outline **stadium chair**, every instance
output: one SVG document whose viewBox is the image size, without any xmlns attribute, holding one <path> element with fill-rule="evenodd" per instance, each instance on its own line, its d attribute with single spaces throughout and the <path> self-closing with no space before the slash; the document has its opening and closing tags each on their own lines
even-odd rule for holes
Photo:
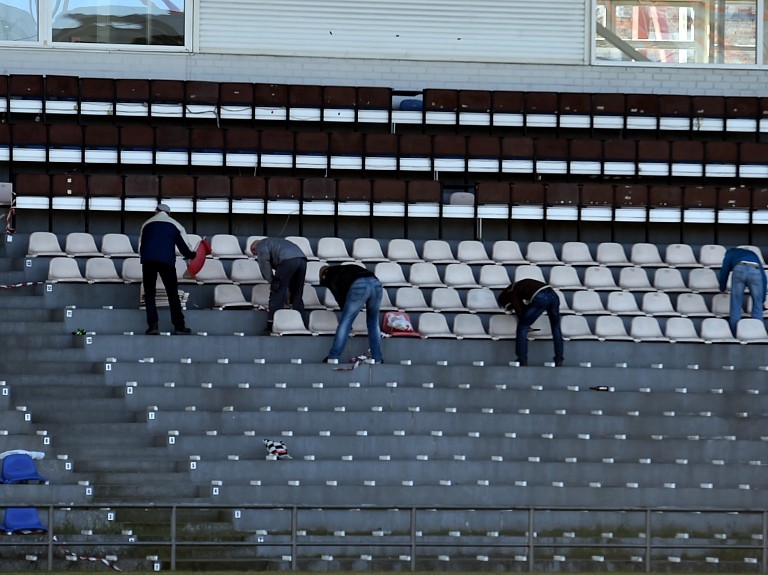
<svg viewBox="0 0 768 575">
<path fill-rule="evenodd" d="M 451 286 L 446 288 L 437 288 L 432 291 L 431 300 L 432 311 L 439 312 L 464 312 L 468 310 L 463 304 L 457 290 Z"/>
<path fill-rule="evenodd" d="M 139 259 L 135 258 L 130 258 L 123 261 L 122 271 L 121 274 L 122 278 L 125 283 L 141 283 L 143 279 L 143 270 Z"/>
<path fill-rule="evenodd" d="M 467 300 L 466 308 L 472 313 L 501 313 L 503 310 L 499 305 L 493 292 L 487 288 L 468 289 L 467 296 Z"/>
<path fill-rule="evenodd" d="M 109 233 L 102 236 L 101 252 L 105 257 L 124 258 L 135 258 L 140 256 L 135 252 L 128 236 L 124 234 L 113 233 Z"/>
<path fill-rule="evenodd" d="M 678 316 L 679 314 L 673 307 L 670 299 L 667 293 L 661 292 L 648 292 L 643 295 L 641 309 L 645 314 L 658 317 L 663 316 L 667 317 L 674 316 Z"/>
<path fill-rule="evenodd" d="M 361 311 L 355 318 L 350 329 L 350 337 L 361 336 L 368 336 L 367 317 L 365 311 Z"/>
<path fill-rule="evenodd" d="M 337 311 L 341 309 L 338 303 L 330 289 L 326 289 L 324 293 L 323 300 L 323 304 L 325 309 L 329 310 L 333 310 Z"/>
<path fill-rule="evenodd" d="M 684 284 L 680 270 L 673 268 L 661 268 L 656 270 L 653 283 L 654 288 L 660 291 L 672 293 L 678 293 L 687 292 L 691 290 Z"/>
<path fill-rule="evenodd" d="M 381 332 L 391 337 L 422 337 L 419 333 L 413 329 L 413 324 L 409 316 L 406 312 L 394 311 L 387 311 L 382 318 L 382 325 Z"/>
<path fill-rule="evenodd" d="M 382 289 L 382 299 L 380 307 L 380 311 L 384 312 L 389 311 L 397 311 L 397 309 L 391 302 L 388 294 L 386 289 Z"/>
<path fill-rule="evenodd" d="M 697 261 L 690 245 L 684 244 L 671 244 L 667 246 L 664 260 L 667 265 L 671 267 L 685 267 L 696 268 L 701 267 L 701 264 Z"/>
<path fill-rule="evenodd" d="M 478 282 L 481 286 L 491 288 L 502 289 L 508 287 L 511 283 L 507 270 L 503 266 L 497 265 L 485 265 L 481 267 Z"/>
<path fill-rule="evenodd" d="M 540 267 L 532 265 L 520 265 L 515 268 L 514 278 L 514 282 L 517 282 L 523 279 L 534 279 L 538 281 L 545 282 L 543 273 Z"/>
<path fill-rule="evenodd" d="M 305 277 L 305 283 L 312 285 L 319 285 L 320 280 L 319 275 L 320 268 L 327 264 L 325 262 L 317 261 L 308 261 L 307 265 L 307 269 Z"/>
<path fill-rule="evenodd" d="M 227 234 L 215 234 L 211 240 L 211 256 L 216 259 L 238 259 L 247 257 L 243 252 L 240 246 L 238 238 L 236 236 Z"/>
<path fill-rule="evenodd" d="M 634 294 L 623 291 L 616 291 L 609 294 L 606 308 L 608 312 L 614 315 L 643 315 L 643 313 L 638 307 Z"/>
<path fill-rule="evenodd" d="M 276 335 L 280 336 L 287 335 L 312 335 L 312 332 L 306 328 L 302 319 L 300 312 L 296 310 L 283 309 L 275 311 L 272 329 L 272 335 Z M 311 313 L 317 313 L 317 310 Z M 258 287 L 254 285 L 254 289 Z"/>
<path fill-rule="evenodd" d="M 104 257 L 97 248 L 92 235 L 88 233 L 75 232 L 67 235 L 65 247 L 65 251 L 69 257 Z"/>
<path fill-rule="evenodd" d="M 572 311 L 578 315 L 604 315 L 610 313 L 606 310 L 598 293 L 592 290 L 574 291 L 571 307 Z"/>
<path fill-rule="evenodd" d="M 231 281 L 227 276 L 222 264 L 220 260 L 210 259 L 206 259 L 202 269 L 196 275 L 195 280 L 197 283 L 212 284 L 231 283 Z"/>
<path fill-rule="evenodd" d="M 314 260 L 323 259 L 316 256 L 313 252 L 308 239 L 304 237 L 300 236 L 287 236 L 285 239 L 295 244 L 300 248 L 309 261 Z M 249 238 L 248 250 L 250 249 L 251 239 Z M 351 261 L 351 257 L 350 259 L 341 261 Z M 344 248 L 344 252 L 346 252 L 346 248 Z"/>
<path fill-rule="evenodd" d="M 553 290 L 558 296 L 560 304 L 559 311 L 561 315 L 567 315 L 574 314 L 573 310 L 570 309 L 565 298 L 564 294 L 558 289 Z"/>
<path fill-rule="evenodd" d="M 688 281 L 688 288 L 692 291 L 698 293 L 719 293 L 719 280 L 715 271 L 710 268 L 703 268 L 701 269 L 692 269 L 689 274 Z"/>
<path fill-rule="evenodd" d="M 601 291 L 607 291 L 618 290 L 620 289 L 616 283 L 610 269 L 602 266 L 592 266 L 585 269 L 584 285 L 587 289 Z"/>
<path fill-rule="evenodd" d="M 726 253 L 726 247 L 719 245 L 708 244 L 701 246 L 699 256 L 699 263 L 703 266 L 710 268 L 720 268 Z"/>
<path fill-rule="evenodd" d="M 499 314 L 497 315 L 492 315 L 489 321 L 489 327 L 488 332 L 492 339 L 496 340 L 505 339 L 516 339 L 517 317 L 514 315 L 505 315 Z"/>
<path fill-rule="evenodd" d="M 432 307 L 428 306 L 425 300 L 422 290 L 411 287 L 401 287 L 396 291 L 395 302 L 395 306 L 399 311 L 418 312 L 429 312 L 433 311 Z"/>
<path fill-rule="evenodd" d="M 15 533 L 26 534 L 37 532 L 47 532 L 47 529 L 41 522 L 36 508 L 6 508 L 4 522 L 0 527 L 0 531 L 3 531 L 10 535 Z"/>
<path fill-rule="evenodd" d="M 616 266 L 629 266 L 633 264 L 626 258 L 626 255 L 624 249 L 621 244 L 608 242 L 597 245 L 596 260 L 600 265 L 615 267 Z"/>
<path fill-rule="evenodd" d="M 711 315 L 710 311 L 707 307 L 703 296 L 697 293 L 683 293 L 678 296 L 676 303 L 676 310 L 682 317 L 706 317 Z"/>
<path fill-rule="evenodd" d="M 446 284 L 440 279 L 437 268 L 433 263 L 427 262 L 415 263 L 411 265 L 408 281 L 413 285 L 421 288 L 434 287 L 446 287 Z"/>
<path fill-rule="evenodd" d="M 676 343 L 678 342 L 703 343 L 704 341 L 697 333 L 693 323 L 689 318 L 673 317 L 667 320 L 665 330 L 665 335 L 671 342 Z"/>
<path fill-rule="evenodd" d="M 700 334 L 705 343 L 739 343 L 739 340 L 734 337 L 731 331 L 728 321 L 721 318 L 707 318 L 702 321 Z"/>
<path fill-rule="evenodd" d="M 563 244 L 561 252 L 561 258 L 562 262 L 568 265 L 581 266 L 590 266 L 597 265 L 591 254 L 588 245 L 582 242 L 567 242 Z"/>
<path fill-rule="evenodd" d="M 492 253 L 492 258 L 496 264 L 512 264 L 516 265 L 527 264 L 527 260 L 523 256 L 517 242 L 506 240 L 501 240 L 494 243 Z"/>
<path fill-rule="evenodd" d="M 653 291 L 653 288 L 650 284 L 647 273 L 644 268 L 632 267 L 624 268 L 620 272 L 618 284 L 621 289 L 632 291 Z"/>
<path fill-rule="evenodd" d="M 586 319 L 582 316 L 574 315 L 568 315 L 561 318 L 561 329 L 563 337 L 565 341 L 580 340 L 596 340 L 599 338 L 592 334 Z"/>
<path fill-rule="evenodd" d="M 448 326 L 445 316 L 441 314 L 428 312 L 421 314 L 418 324 L 418 331 L 424 338 L 453 338 L 457 337 L 451 331 Z"/>
<path fill-rule="evenodd" d="M 47 256 L 66 256 L 67 254 L 61 250 L 57 237 L 53 233 L 47 232 L 34 232 L 30 234 L 27 253 L 28 257 Z"/>
<path fill-rule="evenodd" d="M 486 332 L 479 316 L 468 314 L 457 314 L 454 319 L 453 324 L 453 334 L 459 339 L 489 339 L 490 337 Z"/>
<path fill-rule="evenodd" d="M 333 311 L 325 310 L 315 310 L 310 313 L 308 327 L 309 331 L 314 335 L 334 335 L 338 326 L 338 319 L 336 315 Z"/>
<path fill-rule="evenodd" d="M 454 258 L 450 246 L 446 241 L 440 240 L 427 240 L 424 244 L 422 252 L 422 256 L 425 261 L 434 264 L 446 264 L 459 263 L 457 259 Z"/>
<path fill-rule="evenodd" d="M 594 332 L 600 341 L 633 341 L 633 338 L 628 335 L 622 319 L 617 316 L 600 316 L 596 319 Z"/>
<path fill-rule="evenodd" d="M 644 267 L 665 267 L 666 265 L 661 258 L 657 246 L 653 244 L 643 243 L 637 243 L 632 246 L 631 251 L 630 260 L 633 265 Z"/>
<path fill-rule="evenodd" d="M 235 259 L 232 263 L 230 278 L 235 284 L 246 284 L 267 283 L 263 276 L 259 265 L 257 261 L 248 259 Z"/>
<path fill-rule="evenodd" d="M 444 280 L 446 285 L 456 288 L 474 288 L 479 287 L 474 277 L 472 269 L 468 264 L 460 263 L 456 264 L 448 264 L 445 269 L 444 276 Z"/>
<path fill-rule="evenodd" d="M 220 309 L 252 309 L 254 304 L 246 301 L 239 286 L 230 284 L 216 285 L 214 291 L 214 307 Z"/>
<path fill-rule="evenodd" d="M 77 262 L 73 259 L 65 257 L 55 257 L 49 261 L 48 281 L 53 283 L 60 282 L 71 283 L 78 282 L 82 283 L 87 281 L 82 275 L 79 269 Z"/>
<path fill-rule="evenodd" d="M 382 262 L 377 264 L 374 269 L 374 274 L 385 287 L 407 287 L 412 285 L 405 279 L 402 268 L 397 262 Z"/>
<path fill-rule="evenodd" d="M 553 336 L 552 335 L 551 326 L 547 315 L 543 314 L 534 322 L 528 334 L 528 339 L 533 340 L 551 340 Z"/>
<path fill-rule="evenodd" d="M 357 238 L 353 243 L 352 256 L 355 260 L 365 262 L 389 262 L 388 258 L 384 257 L 379 241 L 371 238 Z"/>
<path fill-rule="evenodd" d="M 88 283 L 121 283 L 123 281 L 117 273 L 113 259 L 103 258 L 92 258 L 86 261 L 85 272 L 85 277 Z"/>
<path fill-rule="evenodd" d="M 2 459 L 2 482 L 7 484 L 22 483 L 33 481 L 48 483 L 48 479 L 39 475 L 33 460 L 28 454 L 11 454 Z"/>
<path fill-rule="evenodd" d="M 528 243 L 526 254 L 526 260 L 530 263 L 537 265 L 548 266 L 561 265 L 562 263 L 558 258 L 555 252 L 554 247 L 550 242 L 537 241 Z"/>
<path fill-rule="evenodd" d="M 255 258 L 256 254 L 251 251 L 251 246 L 253 242 L 261 240 L 267 236 L 254 235 L 248 237 L 246 241 L 244 252 L 249 258 Z M 296 241 L 290 240 L 294 243 L 298 243 Z"/>
<path fill-rule="evenodd" d="M 269 303 L 270 289 L 270 284 L 255 284 L 251 291 L 251 302 L 256 306 L 261 306 L 268 308 Z"/>
<path fill-rule="evenodd" d="M 325 237 L 318 240 L 317 251 L 317 257 L 321 260 L 332 262 L 337 262 L 354 261 L 354 258 L 350 257 L 344 242 L 341 238 L 331 237 Z"/>
<path fill-rule="evenodd" d="M 752 251 L 758 258 L 764 267 L 766 264 L 761 250 L 759 247 L 751 245 L 740 245 L 739 248 L 746 249 Z"/>
<path fill-rule="evenodd" d="M 321 310 L 326 308 L 320 301 L 317 294 L 316 290 L 311 285 L 304 284 L 303 289 L 302 299 L 305 309 L 314 310 L 316 309 Z"/>
<path fill-rule="evenodd" d="M 576 269 L 570 266 L 555 266 L 550 271 L 549 279 L 548 283 L 553 287 L 563 290 L 581 290 L 585 289 L 580 280 Z"/>
<path fill-rule="evenodd" d="M 391 261 L 401 263 L 417 263 L 425 261 L 419 257 L 414 244 L 412 240 L 402 239 L 394 239 L 389 242 L 387 252 L 387 258 Z"/>
<path fill-rule="evenodd" d="M 669 340 L 662 334 L 658 321 L 653 317 L 638 316 L 632 319 L 630 330 L 630 335 L 636 342 L 668 342 Z"/>
<path fill-rule="evenodd" d="M 201 236 L 194 234 L 187 234 L 187 239 L 188 245 L 193 251 L 196 250 L 199 244 L 202 240 Z M 175 252 L 177 259 L 182 257 L 180 252 L 176 246 Z"/>
<path fill-rule="evenodd" d="M 711 308 L 712 314 L 718 317 L 728 317 L 730 310 L 730 293 L 718 293 L 713 296 L 711 303 Z M 751 298 L 744 298 L 748 305 L 751 304 Z"/>
<path fill-rule="evenodd" d="M 768 332 L 766 332 L 764 321 L 750 318 L 740 319 L 737 325 L 736 337 L 742 344 L 753 343 L 768 343 Z"/>
<path fill-rule="evenodd" d="M 479 241 L 469 240 L 465 240 L 458 243 L 457 253 L 457 257 L 460 262 L 468 264 L 494 264 L 493 260 L 489 259 L 483 243 Z"/>
</svg>

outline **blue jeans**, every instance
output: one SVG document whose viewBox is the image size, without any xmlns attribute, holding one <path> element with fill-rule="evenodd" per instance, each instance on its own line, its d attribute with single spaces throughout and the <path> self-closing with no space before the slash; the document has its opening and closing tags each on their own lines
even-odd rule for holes
<svg viewBox="0 0 768 575">
<path fill-rule="evenodd" d="M 522 317 L 519 317 L 516 333 L 516 353 L 518 362 L 528 362 L 528 356 L 527 352 L 528 348 L 527 334 L 532 324 L 546 311 L 550 322 L 555 351 L 554 362 L 563 362 L 563 341 L 560 323 L 560 314 L 559 310 L 560 304 L 559 297 L 553 289 L 545 289 L 537 294 L 533 299 Z"/>
<path fill-rule="evenodd" d="M 730 326 L 734 335 L 736 334 L 737 324 L 742 316 L 743 303 L 745 292 L 745 287 L 749 289 L 752 299 L 752 303 L 751 318 L 763 320 L 763 304 L 765 297 L 765 293 L 763 293 L 763 277 L 764 271 L 760 268 L 749 266 L 742 264 L 738 264 L 732 269 L 730 307 Z"/>
<path fill-rule="evenodd" d="M 363 277 L 354 281 L 349 290 L 338 327 L 336 331 L 332 347 L 328 355 L 329 359 L 338 359 L 346 346 L 353 321 L 357 316 L 365 305 L 369 343 L 372 358 L 378 362 L 382 361 L 380 328 L 379 323 L 379 315 L 382 296 L 382 285 L 376 277 Z"/>
</svg>

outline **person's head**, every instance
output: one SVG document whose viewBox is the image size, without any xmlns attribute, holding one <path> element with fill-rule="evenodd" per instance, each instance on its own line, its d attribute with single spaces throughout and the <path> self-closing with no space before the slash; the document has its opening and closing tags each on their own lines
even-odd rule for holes
<svg viewBox="0 0 768 575">
<path fill-rule="evenodd" d="M 161 203 L 157 205 L 156 210 L 156 214 L 162 212 L 166 212 L 164 213 L 170 214 L 171 211 L 169 206 L 165 204 Z"/>
<path fill-rule="evenodd" d="M 251 253 L 255 256 L 256 255 L 256 251 L 259 244 L 260 240 L 254 240 L 250 246 L 250 249 Z"/>
<path fill-rule="evenodd" d="M 326 265 L 325 265 L 320 268 L 319 272 L 319 276 L 320 282 L 321 284 L 325 282 L 325 277 L 326 279 L 327 272 L 330 268 L 330 266 Z"/>
</svg>

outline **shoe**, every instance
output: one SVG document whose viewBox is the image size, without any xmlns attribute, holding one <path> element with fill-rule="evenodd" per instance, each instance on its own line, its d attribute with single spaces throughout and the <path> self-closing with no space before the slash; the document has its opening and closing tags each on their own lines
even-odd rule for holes
<svg viewBox="0 0 768 575">
<path fill-rule="evenodd" d="M 526 361 L 518 361 L 519 366 L 528 366 L 528 362 Z"/>
<path fill-rule="evenodd" d="M 557 367 L 561 367 L 563 366 L 563 362 L 561 361 L 559 362 L 555 362 L 555 366 Z"/>
<path fill-rule="evenodd" d="M 334 364 L 338 364 L 340 360 L 327 357 L 326 358 L 322 360 L 322 363 Z"/>
<path fill-rule="evenodd" d="M 146 335 L 159 335 L 158 324 L 154 323 L 156 324 L 150 324 L 148 328 L 145 332 Z"/>
<path fill-rule="evenodd" d="M 176 327 L 174 333 L 174 335 L 190 335 L 192 332 L 190 328 L 186 327 Z"/>
</svg>

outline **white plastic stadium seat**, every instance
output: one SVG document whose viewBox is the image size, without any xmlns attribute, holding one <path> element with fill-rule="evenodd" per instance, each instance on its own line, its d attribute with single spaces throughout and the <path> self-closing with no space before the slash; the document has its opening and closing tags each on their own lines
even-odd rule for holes
<svg viewBox="0 0 768 575">
<path fill-rule="evenodd" d="M 313 310 L 316 309 L 325 309 L 325 307 L 320 301 L 317 294 L 315 288 L 310 285 L 304 284 L 303 288 L 302 299 L 305 309 Z"/>
<path fill-rule="evenodd" d="M 255 258 L 256 254 L 251 251 L 251 246 L 253 242 L 261 240 L 267 236 L 254 235 L 248 237 L 245 244 L 244 254 L 250 258 Z"/>
<path fill-rule="evenodd" d="M 417 331 L 423 336 L 429 338 L 455 338 L 455 335 L 450 330 L 444 315 L 437 313 L 423 313 L 419 318 L 418 327 Z"/>
<path fill-rule="evenodd" d="M 411 263 L 422 262 L 423 260 L 419 257 L 414 244 L 412 240 L 404 239 L 393 239 L 388 243 L 387 255 L 388 259 L 400 263 Z"/>
<path fill-rule="evenodd" d="M 559 311 L 561 315 L 572 314 L 574 313 L 568 306 L 567 302 L 563 293 L 560 290 L 556 289 L 554 291 L 558 296 L 560 304 Z"/>
<path fill-rule="evenodd" d="M 210 284 L 227 283 L 231 283 L 231 280 L 227 276 L 220 260 L 206 259 L 202 269 L 197 274 L 195 280 L 198 283 Z"/>
<path fill-rule="evenodd" d="M 246 300 L 239 286 L 230 284 L 222 284 L 216 286 L 214 292 L 214 307 L 221 309 L 248 309 L 253 308 L 253 304 Z"/>
<path fill-rule="evenodd" d="M 198 246 L 202 239 L 200 235 L 194 234 L 187 234 L 187 238 L 188 246 L 192 251 L 196 250 Z M 180 252 L 176 246 L 175 253 L 177 258 L 181 258 L 182 256 Z"/>
<path fill-rule="evenodd" d="M 733 336 L 728 321 L 721 318 L 707 318 L 702 321 L 700 334 L 705 343 L 737 343 L 740 341 Z"/>
<path fill-rule="evenodd" d="M 553 287 L 564 290 L 581 290 L 585 289 L 580 280 L 576 268 L 569 266 L 556 266 L 551 269 L 548 284 Z"/>
<path fill-rule="evenodd" d="M 768 343 L 768 332 L 766 332 L 764 321 L 751 318 L 740 319 L 737 325 L 737 330 L 736 337 L 742 343 Z"/>
<path fill-rule="evenodd" d="M 135 252 L 128 236 L 124 234 L 114 233 L 109 233 L 102 236 L 101 252 L 105 257 L 126 258 L 132 258 L 139 257 L 139 254 Z"/>
<path fill-rule="evenodd" d="M 622 245 L 614 242 L 606 242 L 598 245 L 596 252 L 596 261 L 601 265 L 614 267 L 621 266 L 628 266 L 632 265 L 626 257 L 626 254 Z"/>
<path fill-rule="evenodd" d="M 397 291 L 395 297 L 395 305 L 398 310 L 409 312 L 430 312 L 434 310 L 427 304 L 424 297 L 423 291 L 417 288 L 409 287 L 400 287 Z"/>
<path fill-rule="evenodd" d="M 61 250 L 57 237 L 53 233 L 47 232 L 33 232 L 29 238 L 27 255 L 31 257 L 42 256 L 59 256 L 63 257 L 67 254 Z"/>
<path fill-rule="evenodd" d="M 330 310 L 340 310 L 340 307 L 338 303 L 330 289 L 325 289 L 323 300 L 324 308 Z"/>
<path fill-rule="evenodd" d="M 272 335 L 311 335 L 311 333 L 304 325 L 300 312 L 296 310 L 284 309 L 275 311 L 272 329 Z"/>
<path fill-rule="evenodd" d="M 658 248 L 655 244 L 645 243 L 637 243 L 632 246 L 631 250 L 630 261 L 635 265 L 645 267 L 665 267 L 666 265 L 661 258 Z"/>
<path fill-rule="evenodd" d="M 689 318 L 674 317 L 667 320 L 665 331 L 665 335 L 671 342 L 680 342 L 703 343 L 704 341 L 697 333 L 694 324 Z"/>
<path fill-rule="evenodd" d="M 548 315 L 543 313 L 532 325 L 528 335 L 528 339 L 535 340 L 550 340 L 553 338 Z"/>
<path fill-rule="evenodd" d="M 594 340 L 598 339 L 597 336 L 593 335 L 586 320 L 583 316 L 573 315 L 561 317 L 561 329 L 564 340 L 568 341 L 573 340 Z"/>
<path fill-rule="evenodd" d="M 643 315 L 643 313 L 638 307 L 634 294 L 622 291 L 616 291 L 609 294 L 606 307 L 609 313 L 616 315 Z"/>
<path fill-rule="evenodd" d="M 675 293 L 689 292 L 690 290 L 685 284 L 683 280 L 682 275 L 679 269 L 671 268 L 661 268 L 656 270 L 654 276 L 653 287 L 660 291 Z M 698 270 L 702 271 L 706 270 Z"/>
<path fill-rule="evenodd" d="M 389 261 L 383 254 L 379 241 L 372 238 L 358 238 L 353 241 L 352 256 L 355 260 L 365 262 L 385 262 Z"/>
<path fill-rule="evenodd" d="M 481 286 L 491 288 L 502 289 L 508 287 L 511 283 L 507 270 L 503 266 L 497 265 L 485 265 L 480 268 L 479 278 L 478 282 Z"/>
<path fill-rule="evenodd" d="M 510 240 L 502 240 L 494 242 L 492 253 L 492 259 L 498 264 L 510 264 L 519 265 L 528 263 L 522 254 L 518 243 Z"/>
<path fill-rule="evenodd" d="M 251 302 L 256 306 L 261 306 L 268 307 L 270 294 L 270 286 L 267 284 L 257 284 L 253 286 L 251 293 Z"/>
<path fill-rule="evenodd" d="M 628 335 L 622 319 L 617 316 L 600 316 L 596 319 L 594 332 L 599 340 L 622 341 L 631 341 L 634 339 Z"/>
<path fill-rule="evenodd" d="M 444 282 L 449 286 L 457 288 L 474 288 L 479 287 L 476 281 L 471 267 L 467 264 L 463 263 L 457 264 L 448 264 L 445 269 L 444 276 Z"/>
<path fill-rule="evenodd" d="M 517 317 L 514 315 L 504 315 L 498 314 L 496 315 L 492 315 L 489 321 L 489 327 L 488 332 L 492 339 L 498 340 L 501 339 L 516 339 Z"/>
<path fill-rule="evenodd" d="M 690 245 L 686 244 L 671 244 L 667 246 L 664 260 L 668 266 L 677 267 L 689 267 L 694 268 L 701 267 L 701 265 L 696 259 L 693 251 Z"/>
<path fill-rule="evenodd" d="M 443 240 L 428 240 L 423 244 L 422 257 L 425 261 L 435 264 L 443 264 L 460 263 L 454 257 L 449 244 Z"/>
<path fill-rule="evenodd" d="M 391 302 L 387 290 L 383 288 L 382 293 L 382 298 L 380 308 L 381 311 L 397 311 L 397 309 Z"/>
<path fill-rule="evenodd" d="M 598 292 L 589 290 L 574 292 L 571 305 L 573 312 L 579 315 L 604 315 L 609 313 L 605 308 Z"/>
<path fill-rule="evenodd" d="M 710 310 L 707 308 L 706 303 L 702 295 L 697 293 L 679 294 L 676 303 L 676 309 L 679 314 L 685 317 L 706 317 L 711 315 Z"/>
<path fill-rule="evenodd" d="M 365 310 L 360 311 L 353 321 L 352 325 L 350 329 L 350 337 L 366 335 L 368 334 L 367 321 L 367 316 Z"/>
<path fill-rule="evenodd" d="M 249 259 L 238 259 L 233 261 L 230 274 L 232 281 L 239 284 L 245 284 L 266 283 L 261 271 L 260 267 L 257 261 Z"/>
<path fill-rule="evenodd" d="M 479 316 L 470 314 L 457 314 L 454 319 L 453 326 L 453 332 L 456 337 L 460 339 L 489 339 L 490 337 L 485 331 L 481 320 Z"/>
<path fill-rule="evenodd" d="M 65 251 L 69 257 L 103 257 L 103 255 L 97 248 L 93 237 L 90 233 L 74 232 L 67 235 L 65 246 Z"/>
<path fill-rule="evenodd" d="M 236 236 L 228 234 L 215 234 L 211 240 L 211 255 L 213 258 L 232 259 L 246 258 L 247 257 L 243 252 L 240 246 L 238 238 Z"/>
<path fill-rule="evenodd" d="M 621 270 L 618 284 L 621 289 L 632 291 L 653 291 L 653 288 L 650 284 L 647 273 L 644 268 L 634 267 L 628 267 Z"/>
<path fill-rule="evenodd" d="M 692 291 L 700 293 L 719 293 L 719 282 L 718 277 L 714 270 L 710 268 L 702 268 L 700 269 L 693 269 L 689 272 L 688 281 L 688 288 Z"/>
<path fill-rule="evenodd" d="M 588 289 L 600 291 L 620 290 L 615 281 L 612 272 L 609 268 L 600 266 L 592 266 L 585 269 L 584 286 Z"/>
<path fill-rule="evenodd" d="M 561 252 L 561 261 L 565 264 L 579 266 L 589 266 L 596 265 L 596 263 L 586 243 L 573 241 L 564 243 Z"/>
<path fill-rule="evenodd" d="M 377 278 L 381 282 L 383 286 L 392 287 L 406 287 L 411 285 L 405 278 L 401 266 L 395 262 L 382 262 L 375 265 L 374 273 Z"/>
<path fill-rule="evenodd" d="M 338 324 L 338 319 L 336 315 L 333 311 L 323 310 L 315 310 L 310 313 L 309 317 L 308 328 L 310 332 L 315 335 L 331 335 L 335 334 Z"/>
<path fill-rule="evenodd" d="M 313 252 L 308 239 L 302 236 L 287 236 L 285 239 L 292 242 L 300 248 L 307 258 L 309 260 L 313 260 L 324 259 L 316 256 Z"/>
<path fill-rule="evenodd" d="M 49 265 L 48 282 L 86 282 L 79 269 L 77 261 L 73 259 L 65 257 L 55 257 L 50 260 Z"/>
<path fill-rule="evenodd" d="M 422 263 L 415 263 L 411 265 L 408 281 L 415 286 L 424 288 L 429 287 L 446 287 L 446 284 L 440 279 L 438 271 L 435 265 L 429 262 L 424 262 Z"/>
<path fill-rule="evenodd" d="M 730 314 L 730 293 L 719 293 L 714 295 L 711 302 L 711 308 L 712 314 L 718 317 L 728 317 Z M 745 297 L 744 299 L 747 303 L 751 303 L 751 298 Z"/>
<path fill-rule="evenodd" d="M 354 258 L 350 257 L 344 242 L 341 238 L 331 237 L 325 237 L 319 239 L 317 246 L 317 256 L 319 259 L 331 262 L 335 262 L 354 261 Z"/>
<path fill-rule="evenodd" d="M 515 268 L 514 278 L 514 282 L 517 282 L 523 279 L 534 279 L 538 281 L 545 282 L 542 270 L 540 267 L 532 265 L 521 265 Z"/>
<path fill-rule="evenodd" d="M 432 291 L 431 302 L 432 310 L 439 312 L 463 312 L 467 311 L 461 300 L 459 293 L 455 288 L 448 287 L 446 288 L 437 288 Z"/>
<path fill-rule="evenodd" d="M 121 275 L 124 282 L 129 283 L 141 283 L 143 278 L 143 270 L 139 259 L 135 258 L 125 259 L 123 263 Z"/>
<path fill-rule="evenodd" d="M 759 247 L 751 245 L 740 245 L 739 248 L 745 249 L 753 252 L 758 258 L 761 263 L 765 268 L 765 261 L 761 250 Z"/>
<path fill-rule="evenodd" d="M 700 249 L 699 258 L 699 263 L 705 267 L 720 268 L 726 253 L 726 248 L 721 245 L 712 244 L 702 245 Z"/>
<path fill-rule="evenodd" d="M 550 242 L 540 241 L 536 241 L 528 243 L 526 254 L 526 259 L 529 263 L 537 265 L 559 265 L 562 263 L 558 258 L 555 252 L 554 247 Z"/>
<path fill-rule="evenodd" d="M 482 242 L 474 240 L 465 240 L 458 243 L 457 253 L 457 257 L 460 262 L 471 264 L 494 264 L 494 261 L 490 259 Z"/>
<path fill-rule="evenodd" d="M 85 270 L 85 278 L 90 283 L 112 283 L 117 282 L 122 283 L 122 280 L 117 273 L 115 266 L 114 261 L 110 259 L 101 257 L 103 258 L 92 258 L 87 260 Z"/>
<path fill-rule="evenodd" d="M 645 314 L 653 316 L 662 316 L 667 317 L 678 316 L 679 314 L 673 307 L 668 294 L 663 292 L 648 292 L 643 295 L 641 309 Z"/>
<path fill-rule="evenodd" d="M 640 316 L 632 319 L 630 330 L 630 335 L 635 341 L 650 342 L 665 342 L 669 341 L 661 331 L 658 321 L 653 317 Z"/>
<path fill-rule="evenodd" d="M 475 313 L 501 313 L 503 310 L 499 305 L 496 297 L 490 289 L 486 288 L 468 289 L 467 296 L 467 302 L 466 306 L 469 311 Z"/>
<path fill-rule="evenodd" d="M 307 262 L 307 269 L 305 277 L 305 283 L 312 285 L 319 285 L 319 274 L 320 268 L 328 264 L 320 261 L 314 260 Z"/>
</svg>

